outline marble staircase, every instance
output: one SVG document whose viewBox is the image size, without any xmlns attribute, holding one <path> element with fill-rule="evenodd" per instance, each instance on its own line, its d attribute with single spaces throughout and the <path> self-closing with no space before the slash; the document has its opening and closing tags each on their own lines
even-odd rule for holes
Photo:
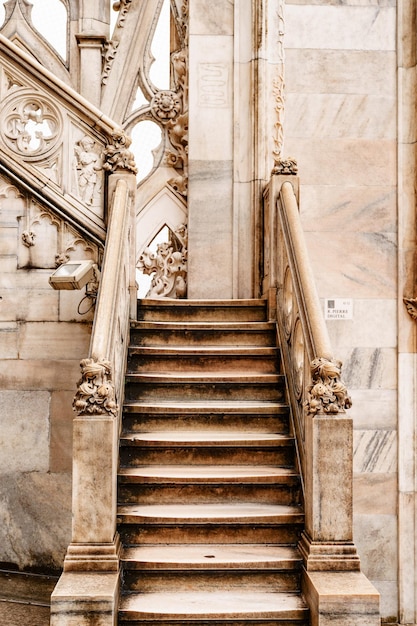
<svg viewBox="0 0 417 626">
<path fill-rule="evenodd" d="M 302 561 L 297 546 L 304 520 L 300 479 L 295 463 L 295 449 L 274 327 L 267 319 L 265 301 L 166 301 L 144 300 L 139 304 L 138 321 L 132 324 L 127 374 L 118 481 L 118 529 L 122 542 L 122 594 L 119 611 L 119 626 L 195 624 L 305 626 L 309 623 L 309 611 L 300 593 Z"/>
</svg>

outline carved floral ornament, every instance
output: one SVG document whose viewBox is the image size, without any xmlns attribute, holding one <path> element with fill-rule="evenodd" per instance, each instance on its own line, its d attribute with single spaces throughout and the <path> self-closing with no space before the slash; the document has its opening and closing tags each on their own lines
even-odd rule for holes
<svg viewBox="0 0 417 626">
<path fill-rule="evenodd" d="M 345 385 L 341 380 L 341 361 L 332 361 L 322 357 L 312 360 L 311 367 L 312 382 L 307 389 L 307 397 L 306 406 L 308 413 L 314 416 L 320 414 L 332 414 L 343 413 L 352 406 L 352 402 Z"/>
<path fill-rule="evenodd" d="M 411 317 L 412 319 L 417 321 L 417 298 L 403 298 L 403 301 L 406 307 L 408 313 Z"/>
<path fill-rule="evenodd" d="M 155 118 L 163 123 L 165 123 L 177 117 L 181 111 L 181 98 L 174 91 L 167 90 L 163 91 L 160 91 L 155 94 L 151 101 L 151 112 Z"/>
<path fill-rule="evenodd" d="M 74 411 L 79 415 L 105 415 L 116 416 L 117 412 L 117 405 L 115 399 L 115 394 L 114 385 L 112 379 L 112 367 L 110 362 L 105 359 L 86 358 L 80 362 L 81 372 L 81 378 L 78 384 L 78 388 L 73 403 Z"/>
</svg>

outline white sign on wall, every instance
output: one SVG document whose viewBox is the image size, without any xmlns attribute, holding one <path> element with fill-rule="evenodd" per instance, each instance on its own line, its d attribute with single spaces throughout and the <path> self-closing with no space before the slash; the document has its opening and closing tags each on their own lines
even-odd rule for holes
<svg viewBox="0 0 417 626">
<path fill-rule="evenodd" d="M 353 300 L 344 298 L 325 298 L 325 320 L 348 320 L 353 319 Z"/>
</svg>

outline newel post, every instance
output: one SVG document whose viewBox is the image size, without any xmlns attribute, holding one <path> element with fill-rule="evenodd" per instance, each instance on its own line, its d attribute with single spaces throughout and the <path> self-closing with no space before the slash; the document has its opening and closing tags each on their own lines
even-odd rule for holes
<svg viewBox="0 0 417 626">
<path fill-rule="evenodd" d="M 340 377 L 342 363 L 324 358 L 316 358 L 311 365 L 312 382 L 307 389 L 307 400 L 305 404 L 305 448 L 306 452 L 305 491 L 305 531 L 302 536 L 299 546 L 304 558 L 305 566 L 308 571 L 360 571 L 360 561 L 353 540 L 353 510 L 352 495 L 353 473 L 352 465 L 353 451 L 353 421 L 345 412 L 352 405 L 347 390 Z"/>
</svg>

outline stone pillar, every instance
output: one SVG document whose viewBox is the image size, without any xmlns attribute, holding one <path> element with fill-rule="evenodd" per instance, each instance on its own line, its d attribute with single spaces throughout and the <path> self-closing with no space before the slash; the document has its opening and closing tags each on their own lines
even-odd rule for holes
<svg viewBox="0 0 417 626">
<path fill-rule="evenodd" d="M 333 416 L 318 415 L 314 416 L 307 414 L 305 424 L 306 471 L 305 476 L 305 528 L 300 545 L 305 561 L 306 570 L 329 571 L 335 570 L 356 571 L 360 570 L 360 562 L 353 540 L 352 466 L 353 454 L 352 444 L 353 438 L 353 428 L 352 419 L 340 414 Z"/>
<path fill-rule="evenodd" d="M 103 61 L 103 48 L 110 35 L 110 3 L 99 0 L 82 0 L 79 19 L 80 28 L 80 32 L 77 36 L 80 58 L 80 67 L 79 92 L 95 106 L 99 106 L 101 98 L 101 81 Z"/>
<path fill-rule="evenodd" d="M 233 276 L 233 148 L 232 144 L 233 122 L 233 3 L 206 3 L 190 0 L 189 47 L 190 68 L 189 66 L 189 189 L 188 193 L 189 223 L 188 258 L 190 259 L 188 273 L 188 298 L 231 298 Z"/>
</svg>

